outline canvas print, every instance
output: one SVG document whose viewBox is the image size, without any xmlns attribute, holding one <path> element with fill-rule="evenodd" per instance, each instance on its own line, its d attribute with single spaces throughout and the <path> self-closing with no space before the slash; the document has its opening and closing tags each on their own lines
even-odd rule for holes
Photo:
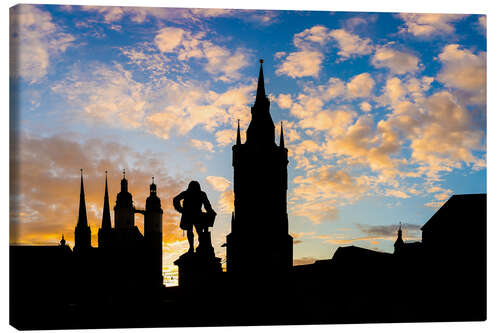
<svg viewBox="0 0 500 333">
<path fill-rule="evenodd" d="M 19 329 L 48 329 L 378 323 L 486 320 L 486 16 L 480 13 L 438 14 L 84 6 L 22 4 L 10 8 L 10 314 L 10 324 Z"/>
</svg>

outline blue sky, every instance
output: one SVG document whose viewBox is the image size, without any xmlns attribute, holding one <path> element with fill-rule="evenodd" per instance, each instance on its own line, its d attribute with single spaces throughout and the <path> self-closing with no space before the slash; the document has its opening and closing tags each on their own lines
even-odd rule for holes
<svg viewBox="0 0 500 333">
<path fill-rule="evenodd" d="M 110 200 L 115 200 L 122 168 L 126 168 L 135 205 L 143 208 L 151 176 L 155 177 L 164 210 L 165 269 L 172 269 L 172 261 L 188 247 L 170 201 L 192 179 L 198 179 L 219 215 L 212 233 L 218 255 L 225 257 L 222 245 L 229 230 L 232 195 L 231 148 L 238 118 L 244 133 L 250 118 L 250 106 L 254 99 L 259 59 L 263 57 L 266 91 L 271 100 L 271 114 L 276 124 L 283 121 L 289 154 L 288 205 L 290 230 L 295 239 L 294 256 L 296 265 L 331 257 L 338 246 L 357 245 L 391 253 L 398 222 L 405 223 L 404 237 L 409 240 L 420 240 L 419 228 L 453 193 L 486 193 L 486 44 L 485 15 L 458 15 L 375 13 L 216 10 L 22 5 L 13 10 L 18 29 L 13 31 L 19 52 L 14 59 L 18 74 L 11 77 L 11 86 L 19 93 L 18 122 L 19 140 L 19 210 L 15 216 L 17 243 L 56 243 L 63 231 L 71 244 L 78 206 L 79 168 L 84 167 L 89 221 L 95 246 L 101 216 L 105 168 L 110 174 Z M 135 222 L 142 228 L 140 215 Z"/>
</svg>

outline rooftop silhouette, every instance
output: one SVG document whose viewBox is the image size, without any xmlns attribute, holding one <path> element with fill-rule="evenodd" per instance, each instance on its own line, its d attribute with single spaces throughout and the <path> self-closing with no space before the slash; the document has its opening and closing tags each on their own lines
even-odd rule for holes
<svg viewBox="0 0 500 333">
<path fill-rule="evenodd" d="M 226 238 L 227 272 L 222 272 L 221 259 L 215 256 L 210 233 L 216 215 L 207 196 L 196 181 L 190 182 L 187 189 L 177 195 L 168 206 L 182 214 L 180 228 L 186 230 L 190 249 L 176 260 L 179 270 L 179 286 L 167 288 L 163 285 L 162 265 L 163 245 L 163 210 L 158 191 L 162 187 L 152 179 L 144 210 L 135 209 L 124 169 L 114 208 L 114 227 L 111 222 L 107 170 L 104 179 L 104 200 L 102 220 L 98 233 L 98 248 L 91 247 L 91 232 L 87 219 L 83 169 L 80 175 L 80 191 L 78 216 L 75 228 L 75 246 L 71 250 L 62 235 L 59 246 L 10 246 L 10 323 L 20 329 L 49 329 L 248 325 L 348 323 L 438 321 L 473 321 L 486 319 L 486 194 L 453 195 L 422 227 L 422 242 L 405 242 L 402 224 L 395 233 L 394 253 L 385 253 L 355 246 L 340 246 L 330 259 L 320 260 L 308 265 L 293 266 L 293 239 L 289 234 L 287 203 L 288 175 L 288 149 L 285 145 L 283 124 L 281 122 L 279 145 L 275 141 L 275 128 L 265 90 L 263 63 L 261 59 L 255 99 L 245 142 L 241 141 L 240 124 L 238 120 L 235 144 L 232 148 L 232 163 L 234 174 L 234 211 L 231 215 L 230 232 Z M 144 235 L 135 224 L 135 214 L 144 214 Z M 460 238 L 467 238 L 467 247 L 459 246 L 455 241 Z M 401 294 L 409 286 L 416 297 Z M 198 235 L 198 246 L 195 250 L 193 227 Z M 40 272 L 33 282 L 32 271 Z M 255 229 L 263 229 L 266 233 L 256 234 Z M 377 307 L 373 306 L 373 299 L 378 299 Z"/>
</svg>

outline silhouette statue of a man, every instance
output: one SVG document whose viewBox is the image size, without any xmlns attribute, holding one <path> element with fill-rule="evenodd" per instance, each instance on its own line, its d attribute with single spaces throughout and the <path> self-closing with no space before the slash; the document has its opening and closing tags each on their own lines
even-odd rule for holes
<svg viewBox="0 0 500 333">
<path fill-rule="evenodd" d="M 188 186 L 187 190 L 182 192 L 173 199 L 173 204 L 175 209 L 182 214 L 180 225 L 180 228 L 187 231 L 187 236 L 189 244 L 189 252 L 194 252 L 194 241 L 193 226 L 194 224 L 199 240 L 201 234 L 208 231 L 208 227 L 205 222 L 201 208 L 203 204 L 206 211 L 209 216 L 215 216 L 216 214 L 212 208 L 205 192 L 201 191 L 200 184 L 196 181 L 191 181 Z M 181 204 L 181 200 L 183 200 L 182 207 Z"/>
</svg>

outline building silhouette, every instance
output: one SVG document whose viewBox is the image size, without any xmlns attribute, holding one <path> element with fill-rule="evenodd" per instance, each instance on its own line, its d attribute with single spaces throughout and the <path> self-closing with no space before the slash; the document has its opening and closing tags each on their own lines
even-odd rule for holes
<svg viewBox="0 0 500 333">
<path fill-rule="evenodd" d="M 197 251 L 182 255 L 175 263 L 179 268 L 179 286 L 164 288 L 162 272 L 162 224 L 163 210 L 153 177 L 144 211 L 135 207 L 124 170 L 114 207 L 114 227 L 112 223 L 106 171 L 102 220 L 98 233 L 98 248 L 91 247 L 91 232 L 87 219 L 83 174 L 81 169 L 79 206 L 73 250 L 67 245 L 63 235 L 59 246 L 10 246 L 10 323 L 20 329 L 122 328 L 133 327 L 363 323 L 434 321 L 477 321 L 486 319 L 486 194 L 454 195 L 422 226 L 422 242 L 405 242 L 401 224 L 396 234 L 393 253 L 386 253 L 356 246 L 340 246 L 329 259 L 318 260 L 308 265 L 293 266 L 293 238 L 289 235 L 287 209 L 287 154 L 282 127 L 278 146 L 275 142 L 275 128 L 270 112 L 270 102 L 265 93 L 263 69 L 261 60 L 255 103 L 251 109 L 252 118 L 247 130 L 246 142 L 242 144 L 239 123 L 233 148 L 234 188 L 234 209 L 231 222 L 231 231 L 227 236 L 227 272 L 222 272 L 220 259 L 215 256 L 208 229 L 200 234 Z M 144 236 L 135 224 L 135 214 L 144 214 Z"/>
<path fill-rule="evenodd" d="M 101 297 L 118 297 L 125 290 L 138 291 L 163 289 L 162 258 L 163 254 L 162 241 L 162 214 L 161 201 L 157 194 L 157 187 L 153 180 L 150 186 L 150 194 L 146 201 L 146 210 L 137 209 L 133 204 L 132 194 L 128 190 L 128 183 L 124 170 L 120 191 L 117 195 L 114 208 L 115 224 L 113 228 L 111 221 L 107 176 L 107 171 L 105 178 L 104 200 L 101 226 L 98 232 L 98 248 L 93 248 L 90 243 L 91 231 L 87 221 L 83 177 L 83 171 L 81 177 L 79 211 L 78 220 L 75 229 L 75 245 L 73 249 L 73 255 L 78 278 L 84 282 L 92 279 L 93 275 L 98 274 L 101 278 L 96 286 L 102 292 Z M 144 214 L 144 236 L 135 224 L 135 214 Z M 85 291 L 81 296 L 86 298 Z"/>
<path fill-rule="evenodd" d="M 258 266 L 270 275 L 290 272 L 293 262 L 293 239 L 288 232 L 287 197 L 287 179 L 288 151 L 284 144 L 283 127 L 281 127 L 280 144 L 276 146 L 275 139 L 275 127 L 270 112 L 270 102 L 265 92 L 263 68 L 261 59 L 255 102 L 251 109 L 251 120 L 247 130 L 246 142 L 242 144 L 241 139 L 239 121 L 237 130 L 236 143 L 232 148 L 233 153 L 234 183 L 234 212 L 231 223 L 231 232 L 227 236 L 227 273 L 244 276 Z M 260 245 L 256 246 L 257 238 Z M 258 236 L 255 230 L 259 230 Z"/>
</svg>

